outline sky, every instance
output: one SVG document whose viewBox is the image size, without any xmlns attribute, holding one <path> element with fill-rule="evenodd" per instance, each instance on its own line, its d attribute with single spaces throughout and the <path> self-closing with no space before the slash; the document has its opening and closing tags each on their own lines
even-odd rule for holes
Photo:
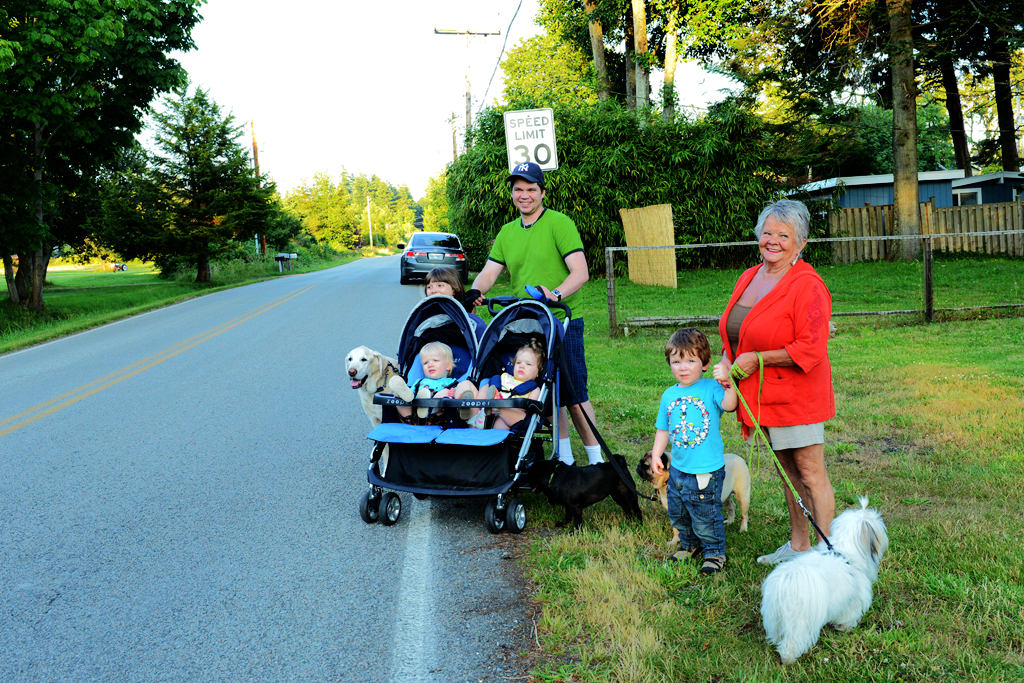
<svg viewBox="0 0 1024 683">
<path fill-rule="evenodd" d="M 466 78 L 468 65 L 473 117 L 483 103 L 492 104 L 503 95 L 502 71 L 492 74 L 504 53 L 526 38 L 543 32 L 535 22 L 538 0 L 472 0 L 367 2 L 310 0 L 207 0 L 200 10 L 204 20 L 192 31 L 196 49 L 178 56 L 193 84 L 206 90 L 219 105 L 245 127 L 245 144 L 250 146 L 254 128 L 261 172 L 274 179 L 282 193 L 306 183 L 319 171 L 337 179 L 343 171 L 356 175 L 376 175 L 394 186 L 407 186 L 416 200 L 422 198 L 429 178 L 438 175 L 453 158 L 451 115 L 455 115 L 460 150 L 465 121 Z M 693 65 L 679 64 L 676 89 L 694 105 L 719 96 L 724 80 L 706 75 Z M 435 29 L 501 33 L 496 35 L 469 37 L 435 34 Z"/>
</svg>

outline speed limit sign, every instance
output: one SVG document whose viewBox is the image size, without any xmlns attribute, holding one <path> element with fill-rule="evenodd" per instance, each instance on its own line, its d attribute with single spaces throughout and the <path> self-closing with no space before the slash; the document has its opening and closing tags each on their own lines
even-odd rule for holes
<svg viewBox="0 0 1024 683">
<path fill-rule="evenodd" d="M 535 162 L 545 171 L 558 169 L 558 161 L 553 120 L 553 110 L 549 108 L 513 111 L 505 111 L 504 116 L 505 132 L 509 171 L 523 162 Z"/>
</svg>

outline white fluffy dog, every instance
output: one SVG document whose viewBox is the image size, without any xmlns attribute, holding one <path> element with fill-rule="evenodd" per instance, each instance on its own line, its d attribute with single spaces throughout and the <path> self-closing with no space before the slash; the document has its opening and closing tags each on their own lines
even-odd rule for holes
<svg viewBox="0 0 1024 683">
<path fill-rule="evenodd" d="M 823 543 L 776 567 L 763 582 L 761 611 L 768 640 L 775 645 L 783 664 L 791 663 L 816 644 L 823 626 L 830 623 L 839 631 L 848 631 L 856 626 L 872 602 L 872 585 L 877 577 L 879 563 L 888 546 L 886 526 L 877 511 L 867 508 L 868 498 L 861 497 L 861 508 L 845 511 L 832 522 L 830 540 L 838 554 L 829 551 Z"/>
</svg>

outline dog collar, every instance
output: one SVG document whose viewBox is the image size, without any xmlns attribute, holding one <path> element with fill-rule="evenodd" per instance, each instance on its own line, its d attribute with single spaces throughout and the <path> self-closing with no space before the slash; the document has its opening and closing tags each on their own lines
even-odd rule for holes
<svg viewBox="0 0 1024 683">
<path fill-rule="evenodd" d="M 389 361 L 385 366 L 385 370 L 382 374 L 382 380 L 383 384 L 376 389 L 373 393 L 380 393 L 388 384 L 390 377 L 396 374 L 400 374 L 398 369 L 394 364 Z"/>
</svg>

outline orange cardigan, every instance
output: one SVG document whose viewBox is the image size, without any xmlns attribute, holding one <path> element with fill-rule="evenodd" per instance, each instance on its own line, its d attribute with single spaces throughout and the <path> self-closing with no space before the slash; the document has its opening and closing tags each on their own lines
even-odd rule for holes
<svg viewBox="0 0 1024 683">
<path fill-rule="evenodd" d="M 835 405 L 830 365 L 827 350 L 831 312 L 831 295 L 823 280 L 810 265 L 801 260 L 796 263 L 766 296 L 755 304 L 742 323 L 736 350 L 731 349 L 726 331 L 726 321 L 731 310 L 761 265 L 750 268 L 741 275 L 719 323 L 724 352 L 731 359 L 746 351 L 764 351 L 785 348 L 796 365 L 787 367 L 764 367 L 764 379 L 759 402 L 758 397 L 759 382 L 758 373 L 738 382 L 738 388 L 760 423 L 765 426 L 789 426 L 821 422 L 835 416 Z M 753 422 L 741 403 L 737 413 L 746 435 Z"/>
</svg>

